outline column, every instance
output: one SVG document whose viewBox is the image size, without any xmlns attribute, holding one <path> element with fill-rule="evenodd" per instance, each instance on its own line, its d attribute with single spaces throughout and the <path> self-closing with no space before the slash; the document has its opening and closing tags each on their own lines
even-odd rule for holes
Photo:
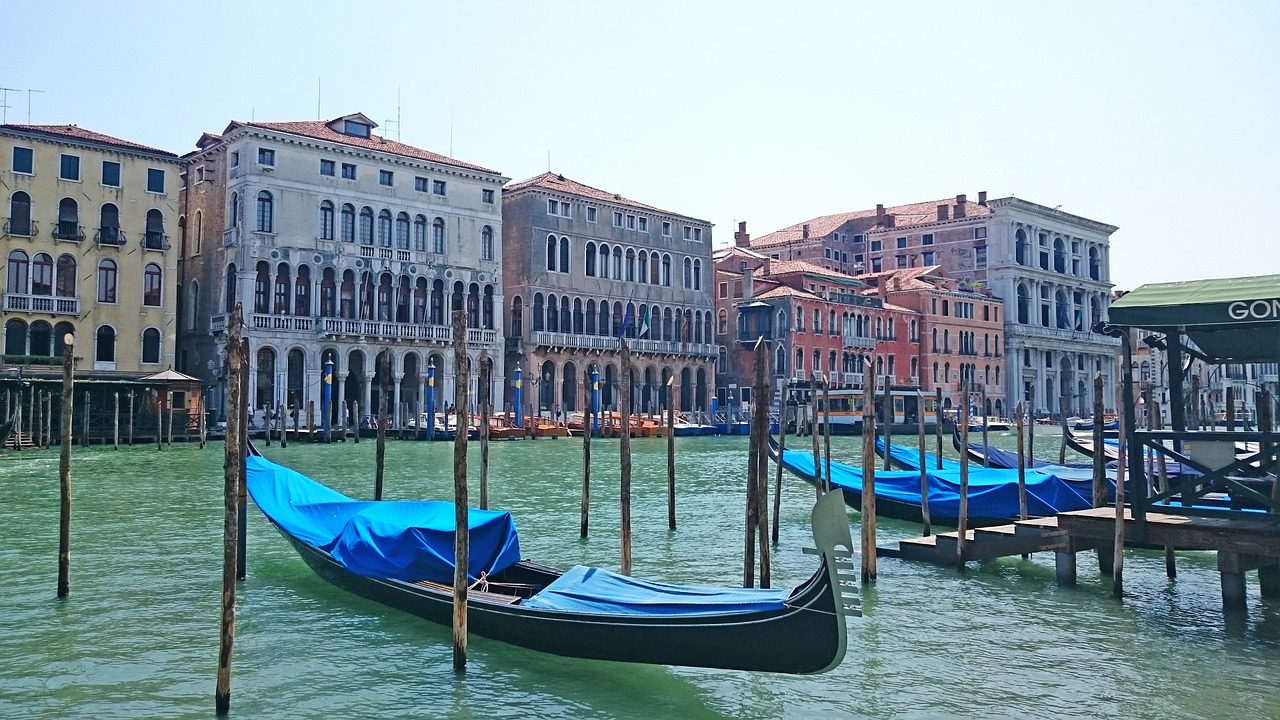
<svg viewBox="0 0 1280 720">
<path fill-rule="evenodd" d="M 404 375 L 403 371 L 398 373 L 392 373 L 393 393 L 393 399 L 390 413 L 393 423 L 392 427 L 400 427 L 404 419 L 401 407 L 401 385 Z"/>
</svg>

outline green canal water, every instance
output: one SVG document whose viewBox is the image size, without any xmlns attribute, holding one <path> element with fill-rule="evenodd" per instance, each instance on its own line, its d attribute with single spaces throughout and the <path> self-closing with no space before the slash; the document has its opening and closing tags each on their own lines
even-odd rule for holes
<svg viewBox="0 0 1280 720">
<path fill-rule="evenodd" d="M 1001 560 L 959 571 L 881 558 L 878 585 L 862 590 L 865 618 L 849 618 L 849 650 L 842 666 L 822 676 L 795 677 L 595 662 L 552 657 L 473 636 L 465 678 L 452 674 L 450 630 L 351 596 L 317 579 L 252 506 L 248 530 L 248 577 L 238 592 L 232 706 L 233 717 L 869 718 L 1002 717 L 1159 718 L 1272 718 L 1280 716 L 1280 603 L 1262 600 L 1251 576 L 1247 616 L 1224 618 L 1213 554 L 1183 553 L 1177 581 L 1166 580 L 1161 554 L 1132 552 L 1125 561 L 1127 596 L 1118 602 L 1091 557 L 1081 554 L 1079 587 L 1056 588 L 1051 556 Z M 221 445 L 75 450 L 71 597 L 56 601 L 58 490 L 56 450 L 0 454 L 0 718 L 151 718 L 212 717 L 218 641 L 222 516 Z M 680 438 L 678 446 L 678 531 L 666 529 L 665 440 L 635 440 L 633 491 L 635 574 L 675 582 L 733 585 L 741 580 L 745 438 Z M 616 568 L 620 562 L 617 441 L 595 443 L 590 539 L 578 539 L 581 468 L 580 440 L 494 443 L 491 467 L 491 506 L 514 511 L 526 555 L 559 566 L 584 563 Z M 352 496 L 372 496 L 375 442 L 272 447 L 265 453 Z M 390 498 L 451 498 L 451 444 L 389 443 L 386 488 Z M 795 477 L 784 480 L 781 542 L 773 552 L 775 585 L 795 584 L 812 570 L 806 519 L 814 491 Z M 880 542 L 919 534 L 917 525 L 881 520 Z M 859 462 L 860 438 L 835 438 L 835 457 Z M 859 516 L 850 512 L 855 540 Z"/>
</svg>

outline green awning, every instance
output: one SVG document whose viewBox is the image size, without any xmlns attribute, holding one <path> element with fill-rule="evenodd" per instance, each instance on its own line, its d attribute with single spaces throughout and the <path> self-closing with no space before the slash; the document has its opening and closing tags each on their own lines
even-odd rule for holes
<svg viewBox="0 0 1280 720">
<path fill-rule="evenodd" d="M 1273 362 L 1280 359 L 1280 275 L 1149 284 L 1125 295 L 1110 306 L 1109 321 L 1112 325 L 1158 330 L 1180 328 L 1211 359 L 1218 362 Z"/>
</svg>

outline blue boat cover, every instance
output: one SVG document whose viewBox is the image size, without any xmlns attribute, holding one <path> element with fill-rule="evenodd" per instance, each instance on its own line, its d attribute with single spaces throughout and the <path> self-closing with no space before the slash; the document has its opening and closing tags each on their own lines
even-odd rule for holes
<svg viewBox="0 0 1280 720">
<path fill-rule="evenodd" d="M 265 515 L 291 536 L 329 553 L 335 560 L 357 575 L 414 582 L 424 580 L 442 583 L 453 583 L 455 512 L 453 503 L 437 501 L 356 501 L 294 471 L 259 456 L 251 456 L 246 459 L 248 492 Z M 470 538 L 468 575 L 474 579 L 483 571 L 493 574 L 520 561 L 519 542 L 510 512 L 469 509 Z"/>
<path fill-rule="evenodd" d="M 969 472 L 968 513 L 972 518 L 1016 519 L 1019 515 L 1017 471 L 975 468 Z M 1066 511 L 1086 509 L 1092 506 L 1089 490 L 1077 483 L 1064 481 L 1051 474 L 1027 470 L 1025 477 L 1027 492 L 1028 514 L 1035 516 L 1047 516 Z M 937 521 L 955 521 L 959 515 L 960 485 L 959 470 L 937 470 L 931 468 L 926 470 L 931 518 Z M 875 471 L 876 497 L 916 506 L 922 505 L 919 469 L 912 471 Z M 861 493 L 863 476 L 861 469 L 841 463 L 831 462 L 831 484 Z M 783 464 L 801 477 L 813 477 L 813 459 L 809 452 L 784 451 Z M 918 453 L 897 447 L 900 452 L 914 456 L 918 464 Z"/>
<path fill-rule="evenodd" d="M 521 602 L 521 606 L 569 612 L 618 615 L 700 615 L 781 610 L 792 589 L 745 589 L 700 587 L 665 584 L 617 574 L 596 568 L 578 565 L 570 569 L 537 594 Z"/>
</svg>

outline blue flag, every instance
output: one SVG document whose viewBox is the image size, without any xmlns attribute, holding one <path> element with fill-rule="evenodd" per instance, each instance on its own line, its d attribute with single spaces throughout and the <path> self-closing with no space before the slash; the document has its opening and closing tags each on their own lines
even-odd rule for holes
<svg viewBox="0 0 1280 720">
<path fill-rule="evenodd" d="M 623 320 L 618 330 L 617 337 L 620 339 L 626 336 L 627 331 L 633 322 L 634 320 L 634 303 L 627 303 Z"/>
</svg>

